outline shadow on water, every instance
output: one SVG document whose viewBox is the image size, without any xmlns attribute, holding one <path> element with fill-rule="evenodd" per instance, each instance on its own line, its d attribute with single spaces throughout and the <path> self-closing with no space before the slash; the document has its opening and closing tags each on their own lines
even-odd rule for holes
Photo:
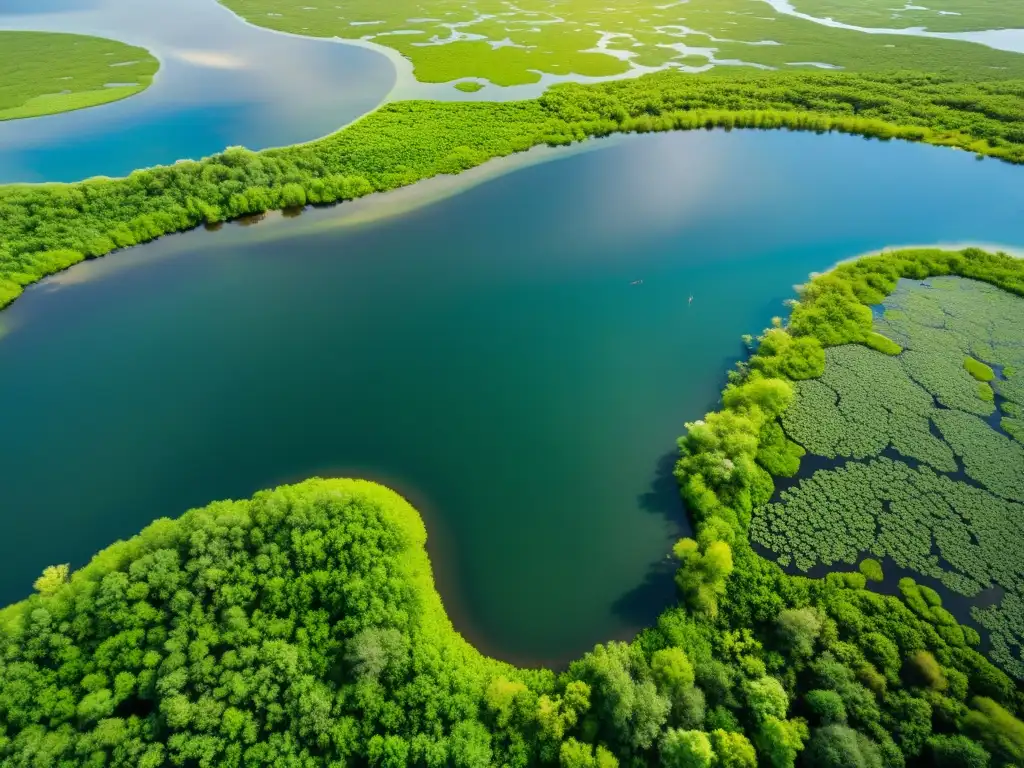
<svg viewBox="0 0 1024 768">
<path fill-rule="evenodd" d="M 663 611 L 675 603 L 677 595 L 674 577 L 678 565 L 668 550 L 664 557 L 650 564 L 642 582 L 619 597 L 612 605 L 612 614 L 635 632 L 644 627 L 651 626 Z M 638 505 L 641 510 L 663 518 L 672 527 L 667 549 L 679 539 L 694 536 L 695 531 L 691 517 L 681 497 L 679 486 L 674 473 L 679 454 L 678 448 L 673 447 L 656 460 L 654 476 L 648 490 L 638 496 Z M 740 354 L 723 357 L 717 370 L 721 372 L 714 391 L 721 391 L 728 380 L 728 372 L 734 369 L 739 361 L 746 358 L 746 348 L 740 345 Z M 694 413 L 694 420 L 721 407 L 721 399 L 717 398 L 707 401 L 699 413 Z M 682 435 L 686 430 L 681 424 L 678 431 Z"/>
<path fill-rule="evenodd" d="M 689 536 L 691 529 L 690 522 L 679 495 L 678 485 L 674 476 L 674 470 L 678 455 L 678 450 L 674 448 L 660 457 L 656 463 L 654 477 L 648 490 L 638 496 L 638 505 L 643 511 L 664 517 L 673 524 L 681 523 L 686 532 Z"/>
</svg>

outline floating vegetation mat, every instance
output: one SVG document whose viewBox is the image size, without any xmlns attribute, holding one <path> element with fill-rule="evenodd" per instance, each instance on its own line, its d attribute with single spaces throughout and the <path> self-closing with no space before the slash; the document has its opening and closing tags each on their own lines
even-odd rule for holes
<svg viewBox="0 0 1024 768">
<path fill-rule="evenodd" d="M 875 330 L 900 346 L 896 355 L 857 345 L 828 348 L 824 376 L 797 383 L 797 397 L 781 421 L 787 435 L 811 454 L 838 460 L 836 467 L 815 472 L 780 494 L 778 500 L 755 510 L 751 531 L 753 540 L 778 554 L 779 563 L 807 570 L 816 564 L 855 563 L 861 556 L 890 557 L 900 566 L 937 579 L 952 591 L 971 597 L 997 585 L 1006 592 L 998 605 L 972 611 L 975 619 L 991 632 L 993 658 L 1018 678 L 1024 678 L 1024 317 L 1024 300 L 990 285 L 960 278 L 934 278 L 924 283 L 903 280 L 876 317 Z"/>
</svg>

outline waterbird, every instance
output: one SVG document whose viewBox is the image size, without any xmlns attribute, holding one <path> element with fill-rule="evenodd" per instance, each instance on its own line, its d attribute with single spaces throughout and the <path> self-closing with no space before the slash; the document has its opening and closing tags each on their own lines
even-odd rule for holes
<svg viewBox="0 0 1024 768">
<path fill-rule="evenodd" d="M 688 303 L 691 304 L 692 304 L 693 299 L 693 295 L 691 295 L 690 294 Z"/>
<path fill-rule="evenodd" d="M 634 286 L 637 285 L 641 285 L 643 282 L 642 278 L 637 280 L 633 281 L 629 284 Z"/>
</svg>

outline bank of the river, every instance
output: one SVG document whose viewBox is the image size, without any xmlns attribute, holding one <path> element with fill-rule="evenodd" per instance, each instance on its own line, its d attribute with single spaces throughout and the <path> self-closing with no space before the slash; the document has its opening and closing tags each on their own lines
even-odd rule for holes
<svg viewBox="0 0 1024 768">
<path fill-rule="evenodd" d="M 0 111 L 0 121 L 28 118 L 82 109 L 120 100 L 141 92 L 149 86 L 159 66 L 158 61 L 145 49 L 102 38 L 81 35 L 35 32 L 0 31 Z"/>
<path fill-rule="evenodd" d="M 412 102 L 389 105 L 326 139 L 299 146 L 255 153 L 237 149 L 204 160 L 135 172 L 126 179 L 89 181 L 77 186 L 11 186 L 0 188 L 0 306 L 12 302 L 26 285 L 80 261 L 172 232 L 274 209 L 335 202 L 407 185 L 436 174 L 455 174 L 491 159 L 542 144 L 561 144 L 614 133 L 721 127 L 786 128 L 821 132 L 837 131 L 887 139 L 897 138 L 951 146 L 1015 162 L 1024 161 L 1024 137 L 1020 137 L 1021 102 L 1014 99 L 1024 86 L 1013 80 L 963 83 L 938 75 L 771 74 L 705 78 L 665 73 L 605 85 L 555 87 L 538 100 L 510 103 L 458 103 Z"/>
</svg>

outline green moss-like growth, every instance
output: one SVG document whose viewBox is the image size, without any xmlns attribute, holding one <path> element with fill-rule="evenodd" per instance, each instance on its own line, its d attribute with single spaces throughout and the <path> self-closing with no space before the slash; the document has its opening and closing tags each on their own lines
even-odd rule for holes
<svg viewBox="0 0 1024 768">
<path fill-rule="evenodd" d="M 860 572 L 869 580 L 875 582 L 881 582 L 884 578 L 884 574 L 881 563 L 875 559 L 867 558 L 860 563 L 859 568 Z"/>
<path fill-rule="evenodd" d="M 864 589 L 866 574 L 844 570 L 819 581 L 790 575 L 755 554 L 748 538 L 773 490 L 766 464 L 791 469 L 800 452 L 791 450 L 778 418 L 799 403 L 801 384 L 767 371 L 806 373 L 809 363 L 829 370 L 817 335 L 781 342 L 811 318 L 828 320 L 821 332 L 859 355 L 900 363 L 853 342 L 865 338 L 856 285 L 892 290 L 898 277 L 953 273 L 981 278 L 1024 294 L 1024 266 L 997 255 L 920 250 L 849 264 L 806 287 L 789 329 L 776 328 L 722 394 L 723 409 L 687 426 L 675 473 L 696 525 L 695 537 L 675 544 L 680 601 L 630 643 L 600 644 L 557 676 L 546 670 L 521 670 L 483 657 L 454 632 L 432 583 L 422 520 L 401 497 L 370 482 L 319 479 L 188 512 L 177 520 L 159 520 L 133 539 L 113 545 L 77 573 L 53 566 L 37 581 L 38 594 L 0 613 L 0 763 L 14 765 L 102 765 L 149 768 L 175 764 L 235 768 L 249 765 L 486 768 L 493 765 L 598 768 L 657 765 L 788 766 L 858 752 L 869 765 L 914 765 L 933 729 L 955 735 L 957 748 L 1000 754 L 993 766 L 1019 765 L 1020 702 L 1013 682 L 976 651 L 978 633 L 957 624 L 934 591 L 909 579 L 899 583 L 903 600 Z M 931 566 L 934 559 L 913 536 L 926 529 L 960 571 L 1003 581 L 1016 575 L 1019 545 L 997 506 L 1005 500 L 921 468 L 884 458 L 851 465 L 846 477 L 827 476 L 820 487 L 845 485 L 857 506 L 832 519 L 833 498 L 806 509 L 817 521 L 791 549 L 803 551 L 824 527 L 843 549 L 853 536 L 868 538 L 871 506 L 892 486 L 906 505 L 885 522 L 884 545 Z M 979 617 L 992 632 L 995 658 L 1013 671 L 1023 604 L 1017 591 Z M 977 434 L 973 423 L 941 425 L 974 455 L 1003 449 Z M 981 482 L 1013 491 L 1013 476 L 991 466 L 978 473 Z M 960 536 L 966 523 L 980 531 L 978 544 Z M 999 359 L 1002 337 L 987 340 Z"/>
<path fill-rule="evenodd" d="M 995 377 L 993 370 L 987 365 L 971 357 L 965 357 L 963 364 L 964 368 L 979 382 L 987 382 L 992 381 Z"/>
<path fill-rule="evenodd" d="M 25 118 L 80 109 L 119 100 L 140 92 L 149 86 L 159 65 L 156 59 L 145 49 L 102 38 L 59 33 L 10 31 L 0 31 L 0 120 Z"/>
<path fill-rule="evenodd" d="M 500 678 L 515 690 L 545 691 L 554 683 L 550 673 L 521 671 L 481 656 L 453 630 L 435 590 L 425 549 L 426 532 L 419 516 L 399 495 L 373 483 L 355 480 L 312 480 L 239 501 L 218 502 L 174 520 L 158 520 L 137 536 L 106 549 L 70 579 L 0 613 L 4 664 L 0 669 L 0 715 L 6 727 L 0 755 L 47 754 L 44 764 L 59 765 L 84 752 L 106 755 L 117 765 L 187 764 L 201 750 L 205 764 L 223 766 L 261 764 L 324 764 L 350 754 L 373 755 L 379 730 L 406 745 L 418 736 L 423 750 L 456 749 L 457 737 L 443 735 L 484 730 L 477 709 L 457 703 L 482 701 L 489 681 Z M 44 742 L 46 732 L 62 734 L 59 741 Z M 402 709 L 398 720 L 383 702 Z"/>
<path fill-rule="evenodd" d="M 975 613 L 978 620 L 996 633 L 995 656 L 1017 675 L 1024 675 L 1024 665 L 1010 649 L 1024 642 L 1024 616 L 1013 607 L 1024 592 L 1024 564 L 1016 554 L 1024 545 L 1016 530 L 1024 508 L 1024 450 L 981 418 L 993 414 L 994 386 L 1006 399 L 1002 410 L 1016 414 L 1021 393 L 1010 383 L 996 380 L 990 367 L 976 361 L 975 354 L 1002 365 L 1019 364 L 1024 356 L 1024 300 L 988 284 L 937 276 L 925 287 L 907 281 L 884 300 L 886 311 L 873 324 L 905 349 L 898 357 L 885 356 L 858 346 L 842 345 L 828 348 L 823 376 L 797 383 L 794 403 L 781 417 L 787 434 L 814 454 L 855 460 L 836 469 L 818 472 L 782 494 L 780 501 L 754 510 L 752 538 L 803 569 L 818 563 L 852 563 L 864 553 L 891 557 L 897 564 L 941 581 L 951 590 L 970 596 L 996 584 L 1010 593 L 1000 606 Z M 888 448 L 923 463 L 918 467 L 880 455 Z M 1003 429 L 1014 438 L 1019 434 L 1014 422 L 1003 418 Z M 865 285 L 865 300 L 877 303 L 877 287 Z M 970 482 L 955 480 L 946 474 L 963 470 Z M 841 332 L 857 337 L 862 333 L 852 326 Z M 1006 286 L 1024 293 L 1015 282 Z"/>
<path fill-rule="evenodd" d="M 876 332 L 871 332 L 866 337 L 864 343 L 869 347 L 884 354 L 892 356 L 898 355 L 903 351 L 901 346 L 885 336 Z"/>
<path fill-rule="evenodd" d="M 474 93 L 483 89 L 484 85 L 475 81 L 463 81 L 455 84 L 455 88 L 460 91 L 467 93 Z"/>
<path fill-rule="evenodd" d="M 1024 75 L 1024 61 L 1014 54 L 960 41 L 908 36 L 885 36 L 815 24 L 783 13 L 758 0 L 688 0 L 684 3 L 665 3 L 660 0 L 634 0 L 612 5 L 596 0 L 524 0 L 511 6 L 501 0 L 432 0 L 428 3 L 406 0 L 382 3 L 371 0 L 349 0 L 343 4 L 302 5 L 282 0 L 221 0 L 227 6 L 252 23 L 296 34 L 348 38 L 367 38 L 394 49 L 411 60 L 417 80 L 440 83 L 469 77 L 483 77 L 500 86 L 538 82 L 543 74 L 599 77 L 627 73 L 631 65 L 705 67 L 714 59 L 740 66 L 784 69 L 818 62 L 847 70 L 902 71 L 913 69 L 985 76 L 1000 72 L 1013 77 Z M 977 18 L 1014 18 L 1013 8 L 996 13 L 990 6 Z M 927 15 L 948 25 L 951 18 L 933 12 Z M 837 3 L 845 0 L 805 0 Z M 977 0 L 993 7 L 992 0 Z M 727 66 L 716 66 L 715 75 Z"/>
</svg>

